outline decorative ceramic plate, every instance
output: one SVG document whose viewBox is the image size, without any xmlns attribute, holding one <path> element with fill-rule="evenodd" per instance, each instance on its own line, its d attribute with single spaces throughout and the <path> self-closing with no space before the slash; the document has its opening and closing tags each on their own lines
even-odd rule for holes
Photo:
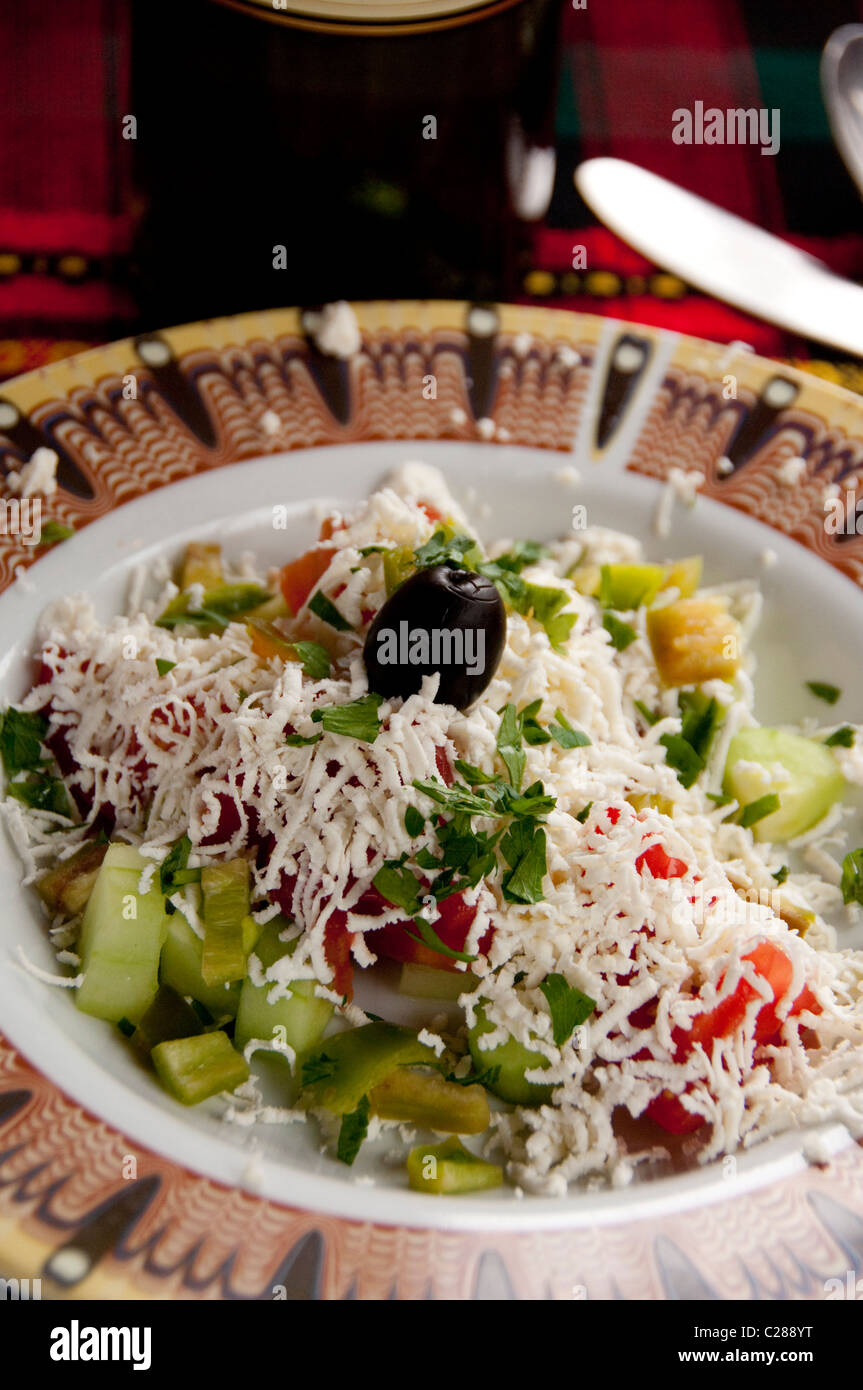
<svg viewBox="0 0 863 1390">
<path fill-rule="evenodd" d="M 0 704 L 24 692 L 34 622 L 43 604 L 63 591 L 92 590 L 103 614 L 119 607 L 130 566 L 208 534 L 277 562 L 313 535 L 312 502 L 360 499 L 395 463 L 417 456 L 440 466 L 458 495 L 478 498 L 487 534 L 549 536 L 566 531 L 574 502 L 587 506 L 590 521 L 640 534 L 656 554 L 704 553 L 710 580 L 758 574 L 766 597 L 756 698 L 765 717 L 795 719 L 808 712 L 802 679 L 827 672 L 847 693 L 836 717 L 860 717 L 863 632 L 863 534 L 832 534 L 825 525 L 824 492 L 863 480 L 863 401 L 821 381 L 748 353 L 617 321 L 541 309 L 438 303 L 360 305 L 363 350 L 347 362 L 323 356 L 306 340 L 297 311 L 274 311 L 182 327 L 86 353 L 7 383 L 0 398 L 0 451 L 6 472 L 45 443 L 59 453 L 59 489 L 45 513 L 78 533 L 47 552 L 0 534 Z M 863 1154 L 840 1126 L 820 1134 L 818 1167 L 799 1133 L 785 1135 L 733 1161 L 615 1191 L 579 1191 L 564 1199 L 519 1198 L 511 1191 L 463 1199 L 412 1194 L 384 1154 L 363 1153 L 352 1173 L 318 1150 L 303 1126 L 252 1137 L 199 1112 L 180 1112 L 132 1062 L 119 1037 L 16 967 L 16 947 L 44 967 L 53 959 L 10 847 L 0 846 L 5 901 L 0 982 L 0 1276 L 41 1280 L 42 1297 L 287 1298 L 817 1298 L 863 1259 Z M 698 504 L 677 510 L 669 540 L 650 540 L 662 480 L 675 465 L 703 473 Z M 289 530 L 272 530 L 276 503 L 288 508 Z M 792 456 L 805 461 L 795 483 L 781 466 Z"/>
</svg>

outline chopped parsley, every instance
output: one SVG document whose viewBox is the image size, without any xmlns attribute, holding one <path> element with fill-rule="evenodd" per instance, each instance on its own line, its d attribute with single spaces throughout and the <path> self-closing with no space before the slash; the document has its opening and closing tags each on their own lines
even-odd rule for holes
<svg viewBox="0 0 863 1390">
<path fill-rule="evenodd" d="M 451 948 L 443 942 L 429 922 L 420 915 L 413 919 L 419 935 L 409 932 L 407 934 L 436 952 L 445 956 L 462 962 L 469 963 L 476 960 L 476 956 L 461 952 Z"/>
<path fill-rule="evenodd" d="M 344 617 L 338 609 L 326 596 L 322 591 L 318 590 L 308 603 L 309 610 L 337 631 L 353 631 L 352 626 Z"/>
<path fill-rule="evenodd" d="M 842 873 L 840 885 L 844 903 L 848 904 L 853 901 L 863 905 L 863 848 L 859 848 L 846 854 L 842 862 Z"/>
<path fill-rule="evenodd" d="M 188 871 L 188 862 L 192 847 L 191 839 L 185 834 L 175 842 L 159 868 L 159 877 L 161 890 L 165 897 L 169 897 L 185 882 L 190 881 L 184 876 Z M 200 869 L 196 872 L 200 877 Z"/>
<path fill-rule="evenodd" d="M 611 643 L 617 651 L 625 650 L 637 639 L 638 634 L 635 628 L 621 620 L 613 612 L 607 612 L 603 615 L 602 626 L 611 638 Z"/>
<path fill-rule="evenodd" d="M 764 818 L 779 809 L 780 803 L 779 796 L 775 793 L 769 793 L 742 807 L 736 818 L 738 823 L 744 828 L 750 828 Z"/>
<path fill-rule="evenodd" d="M 542 700 L 538 699 L 524 707 L 520 714 L 520 719 L 523 738 L 528 745 L 541 745 L 551 741 L 551 734 L 540 726 L 536 717 L 542 704 Z"/>
<path fill-rule="evenodd" d="M 318 643 L 311 641 L 300 641 L 290 644 L 302 663 L 303 672 L 311 679 L 318 680 L 326 678 L 330 675 L 331 667 L 330 656 L 325 647 Z"/>
<path fill-rule="evenodd" d="M 285 743 L 289 746 L 296 746 L 294 747 L 313 745 L 320 741 L 323 736 L 321 732 L 309 736 L 305 736 L 295 733 L 285 735 Z"/>
<path fill-rule="evenodd" d="M 676 771 L 680 782 L 686 788 L 691 787 L 706 764 L 707 757 L 715 735 L 724 717 L 724 709 L 715 698 L 709 698 L 701 691 L 680 691 L 678 702 L 681 718 L 681 733 L 663 735 L 658 742 L 666 749 L 666 763 Z"/>
<path fill-rule="evenodd" d="M 497 737 L 496 746 L 509 775 L 512 786 L 518 790 L 521 786 L 525 765 L 525 755 L 522 743 L 522 731 L 515 705 L 507 704 L 501 712 L 501 721 Z"/>
<path fill-rule="evenodd" d="M 773 877 L 776 883 L 781 886 L 787 879 L 789 875 L 789 869 L 788 865 L 782 865 L 779 870 L 772 874 Z"/>
<path fill-rule="evenodd" d="M 495 563 L 502 569 L 519 574 L 523 568 L 537 563 L 548 555 L 548 549 L 537 541 L 528 539 L 516 541 L 511 551 L 497 557 Z"/>
<path fill-rule="evenodd" d="M 421 834 L 425 824 L 425 819 L 416 807 L 410 806 L 405 810 L 404 820 L 405 828 L 408 834 L 411 838 L 415 838 Z"/>
<path fill-rule="evenodd" d="M 569 1038 L 576 1027 L 585 1022 L 596 1007 L 595 1001 L 578 989 L 569 985 L 564 976 L 559 973 L 550 973 L 539 987 L 547 1001 L 552 1021 L 552 1032 L 555 1045 L 562 1046 Z"/>
<path fill-rule="evenodd" d="M 381 724 L 378 712 L 383 697 L 374 693 L 370 693 L 352 702 L 342 705 L 320 707 L 312 711 L 311 717 L 314 722 L 321 723 L 326 731 L 372 743 L 380 731 Z"/>
<path fill-rule="evenodd" d="M 543 900 L 542 882 L 547 871 L 546 835 L 544 829 L 524 820 L 516 820 L 501 841 L 501 852 L 511 870 L 502 879 L 502 894 L 507 901 L 522 904 L 532 904 Z"/>
<path fill-rule="evenodd" d="M 836 704 L 842 694 L 841 689 L 829 683 L 814 681 L 806 681 L 806 685 L 813 695 L 831 705 Z"/>
<path fill-rule="evenodd" d="M 373 879 L 373 885 L 386 901 L 402 909 L 407 916 L 414 917 L 420 913 L 422 906 L 420 899 L 421 886 L 417 878 L 401 861 L 386 861 Z"/>
<path fill-rule="evenodd" d="M 488 1089 L 492 1089 L 498 1081 L 501 1069 L 501 1065 L 496 1065 L 479 1072 L 472 1070 L 466 1075 L 459 1077 L 451 1073 L 443 1077 L 446 1081 L 463 1086 L 480 1085 Z"/>
<path fill-rule="evenodd" d="M 68 819 L 72 818 L 72 810 L 67 791 L 62 780 L 43 771 L 31 774 L 22 780 L 11 781 L 7 785 L 7 795 L 33 809 L 50 812 Z"/>
<path fill-rule="evenodd" d="M 479 561 L 481 557 L 477 543 L 471 536 L 448 534 L 448 530 L 438 529 L 426 543 L 414 552 L 414 565 L 419 570 L 441 565 L 448 565 L 459 568 L 473 568 L 473 561 Z"/>
<path fill-rule="evenodd" d="M 190 592 L 185 591 L 172 600 L 156 622 L 157 626 L 172 629 L 181 624 L 187 624 L 201 628 L 225 629 L 234 617 L 259 607 L 273 597 L 269 592 L 252 583 L 223 584 L 204 593 L 200 606 L 192 608 Z"/>
<path fill-rule="evenodd" d="M 575 818 L 580 824 L 585 824 L 590 814 L 592 808 L 593 802 L 592 800 L 583 807 L 581 811 L 576 814 Z"/>
<path fill-rule="evenodd" d="M 661 716 L 649 710 L 645 704 L 639 700 L 635 700 L 634 705 L 637 710 L 648 726 L 652 726 L 658 722 Z"/>
<path fill-rule="evenodd" d="M 592 741 L 584 732 L 573 727 L 558 708 L 555 712 L 556 723 L 552 723 L 549 727 L 549 732 L 554 739 L 562 748 L 567 749 L 588 746 Z"/>
<path fill-rule="evenodd" d="M 355 1111 L 343 1116 L 337 1143 L 337 1156 L 340 1161 L 348 1165 L 352 1165 L 368 1133 L 370 1113 L 370 1104 L 368 1096 L 362 1096 Z"/>
<path fill-rule="evenodd" d="M 7 777 L 12 778 L 20 772 L 32 770 L 41 766 L 43 759 L 42 743 L 47 733 L 48 725 L 47 720 L 39 714 L 23 712 L 9 707 L 0 718 L 0 756 Z"/>
<path fill-rule="evenodd" d="M 853 746 L 855 741 L 855 730 L 850 726 L 845 725 L 837 729 L 824 740 L 825 746 L 838 746 L 849 748 Z"/>
<path fill-rule="evenodd" d="M 176 662 L 160 658 L 155 659 L 157 671 L 160 677 L 164 677 L 176 666 Z"/>
</svg>

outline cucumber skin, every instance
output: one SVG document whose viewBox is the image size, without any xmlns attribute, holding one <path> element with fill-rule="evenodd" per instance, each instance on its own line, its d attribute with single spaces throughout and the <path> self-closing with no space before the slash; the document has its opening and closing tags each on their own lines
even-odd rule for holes
<svg viewBox="0 0 863 1390">
<path fill-rule="evenodd" d="M 307 1051 L 319 1042 L 332 1016 L 334 1006 L 330 1001 L 318 998 L 314 993 L 314 981 L 297 981 L 291 985 L 289 994 L 270 1004 L 267 999 L 273 983 L 256 986 L 248 976 L 242 983 L 236 1019 L 234 1044 L 241 1052 L 252 1039 L 270 1040 L 274 1037 L 276 1028 L 284 1029 L 284 1040 L 298 1055 Z M 287 945 L 279 938 L 280 926 L 274 923 L 265 928 L 254 950 L 265 970 L 288 952 Z"/>
<path fill-rule="evenodd" d="M 117 1024 L 124 1017 L 136 1023 L 154 1000 L 158 986 L 159 958 L 167 926 L 162 893 L 157 878 L 145 895 L 137 892 L 141 873 L 150 863 L 129 846 L 117 845 L 108 848 L 88 900 L 81 927 L 80 950 L 84 979 L 76 994 L 76 1006 L 84 1012 Z M 136 901 L 136 918 L 128 919 L 123 916 L 124 899 L 130 896 Z"/>
<path fill-rule="evenodd" d="M 534 1106 L 550 1102 L 553 1086 L 527 1081 L 524 1073 L 529 1069 L 543 1068 L 549 1065 L 545 1057 L 526 1048 L 513 1037 L 489 1050 L 480 1049 L 479 1042 L 481 1035 L 494 1030 L 494 1026 L 486 1018 L 481 1007 L 476 1011 L 476 1021 L 468 1034 L 469 1049 L 476 1071 L 482 1073 L 493 1067 L 501 1068 L 497 1077 L 487 1088 L 508 1103 L 525 1106 Z"/>
<path fill-rule="evenodd" d="M 752 826 L 754 837 L 760 841 L 779 842 L 793 838 L 814 826 L 843 794 L 845 782 L 833 755 L 821 742 L 774 728 L 751 728 L 738 731 L 729 746 L 722 790 L 739 801 L 753 800 L 775 789 L 780 801 L 779 809 Z M 790 774 L 791 782 L 783 786 L 761 788 L 755 797 L 748 795 L 741 778 L 735 775 L 735 765 L 741 761 L 758 763 L 768 768 L 775 763 L 781 764 Z"/>
</svg>

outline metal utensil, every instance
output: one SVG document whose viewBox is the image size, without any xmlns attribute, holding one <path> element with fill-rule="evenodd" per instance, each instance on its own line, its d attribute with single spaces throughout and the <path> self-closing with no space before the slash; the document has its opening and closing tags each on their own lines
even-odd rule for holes
<svg viewBox="0 0 863 1390">
<path fill-rule="evenodd" d="M 777 237 L 662 178 L 626 161 L 603 157 L 582 162 L 574 174 L 577 190 L 602 222 L 646 257 L 679 275 L 689 283 L 756 316 L 807 337 L 863 357 L 863 288 L 833 273 L 823 263 Z"/>
<path fill-rule="evenodd" d="M 835 141 L 845 164 L 859 190 L 863 193 L 863 24 L 849 24 L 840 27 L 829 37 L 822 54 L 820 72 L 822 94 Z"/>
</svg>

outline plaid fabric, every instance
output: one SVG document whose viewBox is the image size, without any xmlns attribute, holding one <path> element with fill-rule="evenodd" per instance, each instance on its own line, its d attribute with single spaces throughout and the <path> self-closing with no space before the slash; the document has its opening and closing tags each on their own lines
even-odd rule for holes
<svg viewBox="0 0 863 1390">
<path fill-rule="evenodd" d="M 584 10 L 563 0 L 563 61 L 557 113 L 558 173 L 550 214 L 536 232 L 532 267 L 524 279 L 524 298 L 664 325 L 718 340 L 743 339 L 769 355 L 807 355 L 807 345 L 695 292 L 647 262 L 597 224 L 574 190 L 572 172 L 583 158 L 606 153 L 638 163 L 795 242 L 849 277 L 863 278 L 863 213 L 857 192 L 832 144 L 817 79 L 820 51 L 829 33 L 842 23 L 863 19 L 863 0 L 825 0 L 806 6 L 781 0 L 667 0 L 588 0 Z M 64 341 L 105 341 L 134 324 L 136 309 L 123 285 L 134 224 L 130 142 L 122 138 L 122 116 L 129 111 L 130 7 L 126 0 L 74 0 L 35 10 L 31 0 L 6 0 L 0 8 L 0 258 L 0 375 L 9 375 L 64 351 Z M 699 102 L 722 108 L 781 108 L 781 144 L 775 158 L 750 145 L 681 146 L 671 140 L 672 112 Z M 573 246 L 586 247 L 586 271 L 572 270 Z"/>
<path fill-rule="evenodd" d="M 820 54 L 828 35 L 841 24 L 863 20 L 862 0 L 820 0 L 816 5 L 789 4 L 784 0 L 672 0 L 646 5 L 634 0 L 589 1 L 585 10 L 566 9 L 563 30 L 564 49 L 557 119 L 558 173 L 551 211 L 536 237 L 535 261 L 545 274 L 526 279 L 527 298 L 538 294 L 560 306 L 613 314 L 722 340 L 741 338 L 763 352 L 780 355 L 806 352 L 805 344 L 688 289 L 672 277 L 655 275 L 655 268 L 598 225 L 573 186 L 572 172 L 583 159 L 605 154 L 632 161 L 795 243 L 850 278 L 863 278 L 863 209 L 856 189 L 832 142 L 818 82 Z M 780 142 L 776 156 L 764 155 L 754 145 L 677 145 L 671 139 L 673 111 L 693 108 L 699 100 L 706 108 L 780 108 Z M 572 275 L 572 247 L 585 244 L 588 274 Z"/>
</svg>

